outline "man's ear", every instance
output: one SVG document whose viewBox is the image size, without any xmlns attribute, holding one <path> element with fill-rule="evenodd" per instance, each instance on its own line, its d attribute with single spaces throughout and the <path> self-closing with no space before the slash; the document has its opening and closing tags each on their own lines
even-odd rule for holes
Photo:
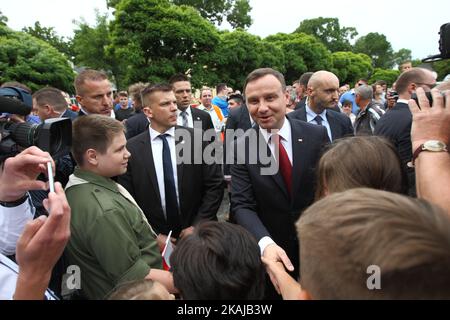
<svg viewBox="0 0 450 320">
<path fill-rule="evenodd" d="M 85 157 L 86 157 L 85 161 L 91 165 L 93 166 L 97 166 L 98 164 L 97 155 L 97 151 L 93 149 L 88 149 L 85 153 Z"/>
<path fill-rule="evenodd" d="M 81 104 L 82 105 L 83 105 L 82 100 L 83 100 L 82 96 L 78 95 L 76 95 L 76 98 L 77 102 Z"/>
<path fill-rule="evenodd" d="M 147 118 L 151 118 L 153 117 L 151 108 L 149 107 L 145 107 L 142 109 L 144 113 L 147 117 Z"/>
</svg>

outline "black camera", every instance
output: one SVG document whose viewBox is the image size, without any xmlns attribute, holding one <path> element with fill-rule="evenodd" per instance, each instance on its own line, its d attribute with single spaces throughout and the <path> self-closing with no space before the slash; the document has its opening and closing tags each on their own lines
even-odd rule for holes
<svg viewBox="0 0 450 320">
<path fill-rule="evenodd" d="M 423 63 L 430 62 L 439 61 L 445 59 L 449 59 L 450 57 L 450 23 L 445 23 L 447 24 L 442 25 L 439 32 L 440 36 L 439 45 L 440 54 L 428 57 L 422 60 Z"/>
<path fill-rule="evenodd" d="M 33 124 L 25 122 L 19 123 L 13 122 L 8 119 L 9 114 L 27 115 L 31 112 L 32 104 L 32 99 L 30 94 L 20 88 L 10 87 L 0 89 L 0 112 L 4 117 L 0 121 L 0 160 L 3 160 L 20 152 L 22 148 L 26 148 L 32 146 L 36 146 L 42 150 L 49 152 L 54 159 L 69 153 L 72 139 L 72 125 L 70 119 L 62 118 L 49 119 L 40 124 Z"/>
</svg>

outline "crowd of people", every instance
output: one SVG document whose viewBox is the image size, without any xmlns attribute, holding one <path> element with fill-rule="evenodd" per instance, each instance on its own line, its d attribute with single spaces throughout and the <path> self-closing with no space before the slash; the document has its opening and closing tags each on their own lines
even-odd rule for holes
<svg viewBox="0 0 450 320">
<path fill-rule="evenodd" d="M 58 89 L 47 87 L 34 92 L 19 82 L 3 83 L 3 95 L 30 105 L 30 116 L 4 115 L 2 121 L 39 122 L 54 118 L 69 118 L 72 122 L 71 152 L 55 157 L 33 145 L 3 160 L 0 175 L 0 299 L 110 299 L 114 300 L 305 299 L 450 299 L 450 157 L 450 81 L 436 86 L 435 73 L 423 68 L 409 68 L 403 71 L 391 89 L 383 80 L 370 85 L 362 78 L 353 87 L 340 84 L 337 75 L 325 70 L 305 73 L 289 87 L 280 72 L 270 68 L 253 70 L 247 77 L 241 93 L 220 82 L 213 91 L 210 87 L 199 88 L 199 104 L 195 103 L 190 77 L 177 73 L 165 83 L 135 83 L 126 91 L 114 92 L 106 73 L 90 69 L 80 71 L 75 80 L 77 106 Z M 217 214 L 224 198 L 230 200 L 229 214 L 219 222 Z M 55 179 L 54 190 L 49 188 L 53 175 Z"/>
</svg>

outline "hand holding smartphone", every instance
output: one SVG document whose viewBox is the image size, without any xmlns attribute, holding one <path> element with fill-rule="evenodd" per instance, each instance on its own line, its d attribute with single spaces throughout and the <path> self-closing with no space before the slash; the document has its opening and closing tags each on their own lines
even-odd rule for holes
<svg viewBox="0 0 450 320">
<path fill-rule="evenodd" d="M 47 167 L 49 183 L 49 191 L 51 192 L 55 192 L 54 183 L 53 171 L 52 164 L 51 162 L 47 162 Z"/>
</svg>

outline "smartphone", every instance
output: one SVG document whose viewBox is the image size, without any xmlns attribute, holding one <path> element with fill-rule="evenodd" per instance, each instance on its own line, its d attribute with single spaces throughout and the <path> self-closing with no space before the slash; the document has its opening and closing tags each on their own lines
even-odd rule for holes
<svg viewBox="0 0 450 320">
<path fill-rule="evenodd" d="M 49 183 L 49 191 L 51 192 L 55 192 L 54 183 L 53 171 L 52 164 L 51 162 L 47 162 L 47 167 Z"/>
</svg>

